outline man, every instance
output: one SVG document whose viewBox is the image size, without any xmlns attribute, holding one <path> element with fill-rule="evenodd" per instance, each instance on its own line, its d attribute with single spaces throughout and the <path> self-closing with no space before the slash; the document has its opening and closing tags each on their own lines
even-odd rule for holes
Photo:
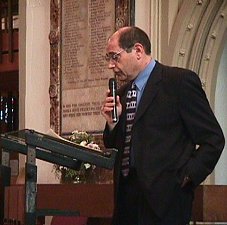
<svg viewBox="0 0 227 225">
<path fill-rule="evenodd" d="M 166 66 L 152 59 L 150 41 L 145 32 L 136 27 L 124 27 L 115 32 L 108 40 L 106 58 L 108 62 L 108 66 L 121 81 L 127 81 L 127 84 L 120 88 L 116 101 L 117 112 L 119 119 L 115 124 L 112 120 L 111 113 L 115 104 L 114 98 L 110 96 L 108 89 L 101 111 L 107 122 L 104 132 L 104 143 L 106 147 L 113 147 L 119 150 L 119 154 L 114 173 L 115 195 L 116 201 L 113 220 L 113 224 L 118 225 L 186 225 L 190 222 L 194 189 L 212 172 L 219 158 L 224 147 L 224 137 L 221 129 L 210 107 L 198 76 L 194 72 L 180 68 Z M 136 103 L 131 101 L 136 95 Z M 129 162 L 127 162 L 127 148 L 129 156 Z M 136 106 L 136 113 L 132 110 Z M 131 87 L 136 88 L 134 92 Z"/>
</svg>

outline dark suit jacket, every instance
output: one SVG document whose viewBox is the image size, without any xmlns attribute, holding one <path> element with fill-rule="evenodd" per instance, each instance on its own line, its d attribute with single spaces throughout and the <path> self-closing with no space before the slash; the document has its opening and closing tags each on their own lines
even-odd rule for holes
<svg viewBox="0 0 227 225">
<path fill-rule="evenodd" d="M 156 62 L 155 68 L 149 78 L 142 97 L 137 109 L 132 134 L 132 144 L 135 156 L 135 168 L 137 172 L 140 187 L 151 207 L 157 215 L 162 216 L 169 205 L 173 197 L 175 187 L 181 183 L 186 175 L 191 177 L 194 187 L 201 183 L 213 170 L 217 162 L 224 147 L 224 137 L 221 129 L 210 107 L 207 99 L 200 82 L 198 75 L 191 71 L 185 69 L 173 67 L 169 67 Z M 120 171 L 121 157 L 123 151 L 125 126 L 125 100 L 129 85 L 126 85 L 119 90 L 119 94 L 123 108 L 123 112 L 119 119 L 119 121 L 113 131 L 109 132 L 107 126 L 104 131 L 104 142 L 106 147 L 113 147 L 119 149 L 119 158 L 116 163 L 115 172 L 116 207 L 117 205 L 117 200 L 118 180 Z"/>
</svg>

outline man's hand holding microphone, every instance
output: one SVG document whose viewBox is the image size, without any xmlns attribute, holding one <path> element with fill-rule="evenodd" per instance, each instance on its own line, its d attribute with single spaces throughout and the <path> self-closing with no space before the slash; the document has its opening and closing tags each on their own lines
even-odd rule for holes
<svg viewBox="0 0 227 225">
<path fill-rule="evenodd" d="M 106 98 L 101 108 L 101 112 L 108 124 L 111 131 L 114 127 L 115 127 L 118 121 L 118 117 L 121 115 L 122 111 L 122 104 L 121 106 L 119 95 L 118 97 L 116 93 L 117 89 L 117 84 L 115 79 L 114 78 L 110 78 L 109 83 L 109 89 L 106 94 Z"/>
</svg>

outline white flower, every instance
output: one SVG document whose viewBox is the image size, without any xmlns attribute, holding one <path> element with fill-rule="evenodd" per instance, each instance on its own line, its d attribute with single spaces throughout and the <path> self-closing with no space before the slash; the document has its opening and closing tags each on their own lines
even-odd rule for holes
<svg viewBox="0 0 227 225">
<path fill-rule="evenodd" d="M 70 169 L 66 167 L 59 165 L 54 165 L 54 169 L 56 173 L 57 174 L 61 174 L 64 172 L 65 177 L 74 179 L 77 183 L 79 180 L 83 180 L 86 179 L 87 172 L 88 172 L 96 167 L 96 166 L 86 162 L 82 162 L 81 167 L 81 169 L 77 171 L 77 170 Z M 69 140 L 73 142 L 82 146 L 87 147 L 94 150 L 102 152 L 98 144 L 94 143 L 94 139 L 93 135 L 83 131 L 74 130 L 70 136 L 69 135 Z"/>
<path fill-rule="evenodd" d="M 79 144 L 82 146 L 86 146 L 87 144 L 87 142 L 85 141 L 83 141 Z"/>
<path fill-rule="evenodd" d="M 78 134 L 80 132 L 78 130 L 74 130 L 73 132 L 72 130 L 72 134 Z"/>
<path fill-rule="evenodd" d="M 87 143 L 87 147 L 92 148 L 92 149 L 101 151 L 99 146 L 96 144 L 92 142 L 88 144 Z"/>
<path fill-rule="evenodd" d="M 92 165 L 88 163 L 84 163 L 84 166 L 86 170 L 90 168 L 91 166 Z"/>
</svg>

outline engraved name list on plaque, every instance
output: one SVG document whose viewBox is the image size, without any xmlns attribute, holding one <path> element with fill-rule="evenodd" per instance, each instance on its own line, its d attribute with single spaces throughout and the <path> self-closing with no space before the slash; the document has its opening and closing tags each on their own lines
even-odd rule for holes
<svg viewBox="0 0 227 225">
<path fill-rule="evenodd" d="M 80 1 L 64 0 L 62 3 L 62 46 L 63 46 L 61 54 L 62 66 L 62 101 L 61 105 L 62 133 L 69 133 L 74 130 L 98 131 L 103 130 L 105 121 L 104 120 L 100 113 L 100 109 L 107 87 L 109 78 L 114 75 L 107 69 L 107 65 L 104 58 L 107 39 L 114 32 L 115 24 L 115 2 L 111 0 L 86 0 Z"/>
</svg>

